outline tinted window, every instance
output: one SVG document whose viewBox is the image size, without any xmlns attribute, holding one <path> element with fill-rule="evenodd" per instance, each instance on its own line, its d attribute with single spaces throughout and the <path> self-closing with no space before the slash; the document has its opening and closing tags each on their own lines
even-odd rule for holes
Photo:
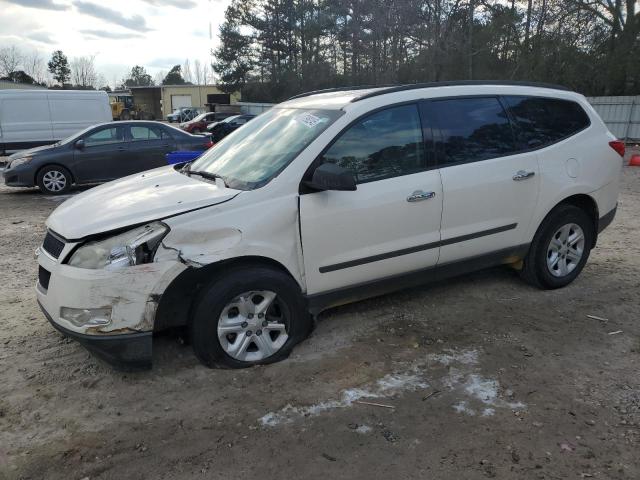
<svg viewBox="0 0 640 480">
<path fill-rule="evenodd" d="M 518 137 L 524 148 L 535 148 L 551 144 L 569 136 L 587 127 L 590 123 L 589 118 L 584 111 L 577 103 L 570 101 L 537 97 L 510 96 L 504 98 L 517 127 Z"/>
<path fill-rule="evenodd" d="M 356 178 L 356 182 L 361 183 L 414 173 L 426 169 L 420 118 L 416 105 L 406 105 L 387 109 L 371 115 L 359 121 L 342 134 L 323 156 L 323 161 L 337 164 L 351 171 Z"/>
<path fill-rule="evenodd" d="M 436 137 L 439 154 L 439 164 L 451 164 L 477 161 L 507 155 L 515 150 L 513 132 L 506 113 L 497 98 L 461 98 L 435 101 L 426 104 L 425 109 L 428 123 L 433 117 L 439 133 Z"/>
<path fill-rule="evenodd" d="M 131 126 L 130 130 L 132 141 L 152 140 L 156 140 L 161 138 L 161 132 L 157 129 L 141 126 Z"/>
<path fill-rule="evenodd" d="M 124 132 L 123 128 L 119 127 L 112 127 L 110 128 L 105 128 L 97 131 L 89 135 L 84 138 L 85 145 L 97 145 L 124 142 Z"/>
</svg>

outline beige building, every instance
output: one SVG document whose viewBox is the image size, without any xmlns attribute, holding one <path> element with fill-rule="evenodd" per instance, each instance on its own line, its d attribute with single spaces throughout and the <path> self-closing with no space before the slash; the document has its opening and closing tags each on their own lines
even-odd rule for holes
<svg viewBox="0 0 640 480">
<path fill-rule="evenodd" d="M 134 103 L 139 106 L 144 106 L 145 111 L 153 114 L 156 119 L 166 119 L 167 115 L 177 108 L 186 107 L 195 107 L 209 110 L 209 105 L 219 103 L 230 103 L 234 104 L 240 100 L 240 93 L 226 94 L 220 90 L 214 85 L 161 85 L 163 86 L 141 87 L 132 87 L 131 91 L 134 99 Z"/>
</svg>

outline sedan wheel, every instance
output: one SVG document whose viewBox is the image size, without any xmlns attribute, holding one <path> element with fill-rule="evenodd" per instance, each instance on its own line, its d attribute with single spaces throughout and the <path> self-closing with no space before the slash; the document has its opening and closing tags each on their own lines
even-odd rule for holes
<svg viewBox="0 0 640 480">
<path fill-rule="evenodd" d="M 42 192 L 52 194 L 60 194 L 65 193 L 70 189 L 72 181 L 71 176 L 65 168 L 57 166 L 44 167 L 38 174 L 37 181 L 38 186 Z"/>
<path fill-rule="evenodd" d="M 585 240 L 585 236 L 581 227 L 576 224 L 570 223 L 559 228 L 552 237 L 547 250 L 547 266 L 551 274 L 556 277 L 563 277 L 571 273 L 581 261 L 584 252 Z"/>
</svg>

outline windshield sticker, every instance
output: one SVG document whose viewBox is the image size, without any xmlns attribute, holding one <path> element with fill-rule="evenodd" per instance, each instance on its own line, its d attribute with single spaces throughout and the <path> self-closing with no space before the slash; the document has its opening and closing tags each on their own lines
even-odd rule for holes
<svg viewBox="0 0 640 480">
<path fill-rule="evenodd" d="M 319 124 L 327 122 L 329 118 L 321 118 L 314 115 L 310 113 L 305 113 L 296 117 L 296 120 L 309 128 L 314 128 Z"/>
</svg>

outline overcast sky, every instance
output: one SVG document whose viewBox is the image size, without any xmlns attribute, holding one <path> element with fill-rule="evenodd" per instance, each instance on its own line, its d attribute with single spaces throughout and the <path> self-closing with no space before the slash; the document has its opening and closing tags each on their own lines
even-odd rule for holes
<svg viewBox="0 0 640 480">
<path fill-rule="evenodd" d="M 0 0 L 0 47 L 14 44 L 26 53 L 37 49 L 48 62 L 53 50 L 60 49 L 71 59 L 75 56 L 95 55 L 97 69 L 111 85 L 116 77 L 119 81 L 131 67 L 137 64 L 144 66 L 152 76 L 162 70 L 166 71 L 176 64 L 183 64 L 188 57 L 192 65 L 195 60 L 211 63 L 210 49 L 218 44 L 218 28 L 224 17 L 224 10 L 231 0 Z M 210 23 L 213 38 L 209 37 Z"/>
</svg>

